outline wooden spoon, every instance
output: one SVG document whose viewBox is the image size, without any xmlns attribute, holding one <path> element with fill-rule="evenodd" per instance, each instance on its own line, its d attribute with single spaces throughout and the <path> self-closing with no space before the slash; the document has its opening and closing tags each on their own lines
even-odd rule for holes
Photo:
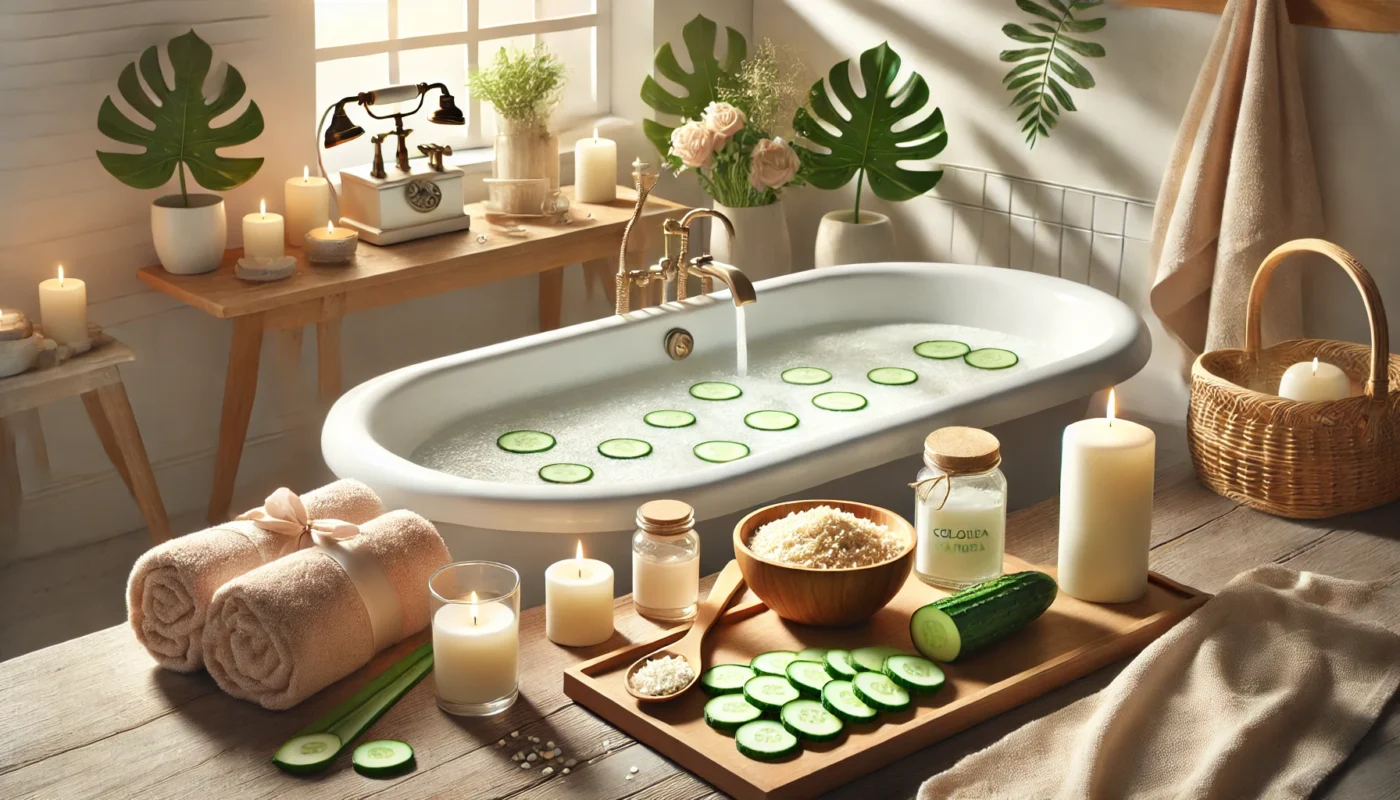
<svg viewBox="0 0 1400 800">
<path fill-rule="evenodd" d="M 703 669 L 702 648 L 703 638 L 744 586 L 743 577 L 737 561 L 731 560 L 720 573 L 705 601 L 699 606 L 692 626 L 685 636 L 673 644 L 640 658 L 628 668 L 625 679 L 625 686 L 630 695 L 642 702 L 661 702 L 673 700 L 683 694 L 694 685 Z M 648 661 L 665 656 L 678 656 L 685 659 L 691 666 L 694 676 L 688 685 L 669 695 L 657 696 L 641 694 L 632 687 L 632 676 Z"/>
</svg>

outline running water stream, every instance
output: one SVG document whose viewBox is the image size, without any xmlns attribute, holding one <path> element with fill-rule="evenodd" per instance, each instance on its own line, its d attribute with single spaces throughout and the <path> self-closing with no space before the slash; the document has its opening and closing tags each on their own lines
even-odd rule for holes
<svg viewBox="0 0 1400 800">
<path fill-rule="evenodd" d="M 740 377 L 746 377 L 748 373 L 748 354 L 745 309 L 742 305 L 737 305 L 735 309 L 736 335 L 736 374 Z"/>
</svg>

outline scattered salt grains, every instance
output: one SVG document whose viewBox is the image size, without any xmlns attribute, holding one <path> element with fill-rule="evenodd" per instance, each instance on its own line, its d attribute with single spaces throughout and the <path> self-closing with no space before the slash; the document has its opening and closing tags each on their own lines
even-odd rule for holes
<svg viewBox="0 0 1400 800">
<path fill-rule="evenodd" d="M 571 770 L 570 768 L 566 767 L 562 770 L 562 774 L 566 774 L 564 775 L 570 774 Z"/>
<path fill-rule="evenodd" d="M 577 765 L 577 759 L 569 758 L 564 762 L 566 767 L 572 767 Z"/>
<path fill-rule="evenodd" d="M 636 766 L 632 766 L 629 771 L 631 774 L 635 774 L 639 772 L 639 768 Z"/>
<path fill-rule="evenodd" d="M 555 749 L 556 745 L 554 741 L 547 741 L 546 743 L 546 747 L 550 749 Z"/>
<path fill-rule="evenodd" d="M 540 741 L 539 737 L 534 736 L 530 736 L 528 740 L 532 743 L 539 743 Z"/>
<path fill-rule="evenodd" d="M 552 767 L 545 767 L 542 771 L 541 775 L 551 775 L 554 771 Z"/>
<path fill-rule="evenodd" d="M 531 769 L 531 764 L 527 761 L 522 761 L 519 766 L 523 769 Z"/>
<path fill-rule="evenodd" d="M 519 735 L 519 731 L 514 731 L 510 734 L 511 738 L 518 738 L 520 734 Z"/>
<path fill-rule="evenodd" d="M 649 660 L 632 675 L 630 681 L 631 687 L 644 696 L 663 697 L 673 694 L 689 685 L 695 679 L 695 672 L 686 659 L 679 656 L 665 656 Z M 609 744 L 605 740 L 604 748 Z"/>
<path fill-rule="evenodd" d="M 906 544 L 886 527 L 830 506 L 823 505 L 788 515 L 760 527 L 749 541 L 749 549 L 761 558 L 795 566 L 824 569 L 840 569 L 873 565 L 895 558 L 904 550 Z"/>
<path fill-rule="evenodd" d="M 629 774 L 625 776 L 626 780 L 633 780 L 633 774 Z"/>
<path fill-rule="evenodd" d="M 527 756 L 527 760 L 531 762 L 538 760 L 538 755 L 534 753 L 531 753 Z"/>
<path fill-rule="evenodd" d="M 601 746 L 605 749 L 609 749 L 611 744 L 610 740 L 604 739 Z"/>
</svg>

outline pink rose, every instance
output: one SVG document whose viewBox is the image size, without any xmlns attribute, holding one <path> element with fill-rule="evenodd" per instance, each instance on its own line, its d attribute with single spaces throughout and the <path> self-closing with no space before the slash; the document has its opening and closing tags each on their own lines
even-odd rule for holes
<svg viewBox="0 0 1400 800">
<path fill-rule="evenodd" d="M 793 149 L 780 138 L 759 140 L 754 147 L 751 157 L 750 182 L 754 189 L 761 191 L 766 188 L 778 189 L 792 181 L 800 165 L 799 158 Z"/>
<path fill-rule="evenodd" d="M 698 121 L 690 121 L 674 129 L 670 135 L 671 146 L 670 150 L 685 166 L 698 169 L 709 166 L 716 145 L 714 132 Z"/>
<path fill-rule="evenodd" d="M 729 103 L 721 102 L 710 102 L 703 112 L 702 119 L 704 125 L 714 133 L 716 138 L 714 148 L 719 149 L 725 146 L 731 137 L 743 129 L 746 123 L 746 117 L 742 111 Z"/>
</svg>

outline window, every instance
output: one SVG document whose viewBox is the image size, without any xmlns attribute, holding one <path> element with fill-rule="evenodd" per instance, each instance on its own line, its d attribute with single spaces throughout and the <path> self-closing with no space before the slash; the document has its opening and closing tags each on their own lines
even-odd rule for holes
<svg viewBox="0 0 1400 800">
<path fill-rule="evenodd" d="M 316 123 L 326 108 L 343 97 L 391 85 L 440 82 L 448 86 L 467 118 L 466 126 L 438 126 L 427 122 L 427 115 L 436 105 L 436 94 L 428 98 L 423 111 L 405 121 L 415 131 L 409 145 L 437 142 L 457 149 L 487 146 L 495 135 L 495 115 L 467 92 L 466 77 L 479 63 L 488 62 L 501 47 L 530 48 L 542 42 L 568 67 L 568 81 L 554 118 L 556 131 L 603 114 L 609 109 L 608 84 L 609 0 L 315 0 L 316 68 Z M 327 172 L 370 161 L 373 152 L 368 135 L 323 153 Z M 386 123 L 368 121 L 351 106 L 350 115 L 371 134 L 390 129 Z"/>
</svg>

